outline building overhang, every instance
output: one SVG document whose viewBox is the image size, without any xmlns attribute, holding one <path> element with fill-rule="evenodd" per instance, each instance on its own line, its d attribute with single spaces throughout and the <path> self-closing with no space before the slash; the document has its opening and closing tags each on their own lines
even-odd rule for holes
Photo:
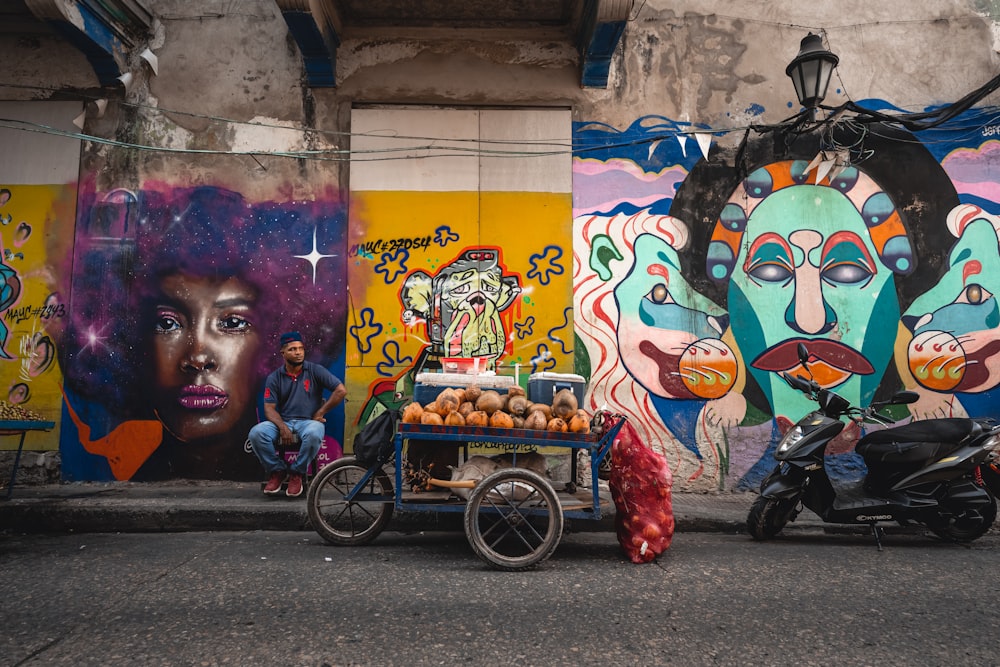
<svg viewBox="0 0 1000 667">
<path fill-rule="evenodd" d="M 33 16 L 42 21 L 82 52 L 90 63 L 102 86 L 112 85 L 127 69 L 130 51 L 139 44 L 143 44 L 152 24 L 153 16 L 141 0 L 24 0 L 24 4 Z"/>
<path fill-rule="evenodd" d="M 581 87 L 607 87 L 612 58 L 619 45 L 634 3 L 629 0 L 462 0 L 284 0 L 275 0 L 303 57 L 308 84 L 313 87 L 336 87 L 336 56 L 340 43 L 357 30 L 370 35 L 382 29 L 397 39 L 401 29 L 418 40 L 425 31 L 446 29 L 473 32 L 481 39 L 489 39 L 491 34 L 506 38 L 513 32 L 526 40 L 551 41 L 554 34 L 574 46 L 580 55 Z"/>
</svg>

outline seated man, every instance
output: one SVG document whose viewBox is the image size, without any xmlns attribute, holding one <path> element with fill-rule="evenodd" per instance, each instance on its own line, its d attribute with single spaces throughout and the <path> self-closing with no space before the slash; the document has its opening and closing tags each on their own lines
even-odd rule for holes
<svg viewBox="0 0 1000 667">
<path fill-rule="evenodd" d="M 319 451 L 325 435 L 325 414 L 344 400 L 346 389 L 340 380 L 321 365 L 305 360 L 305 350 L 300 332 L 288 332 L 280 336 L 280 349 L 285 364 L 268 375 L 265 382 L 263 403 L 266 420 L 252 427 L 249 436 L 251 448 L 269 475 L 263 491 L 270 496 L 279 493 L 286 476 L 288 480 L 286 496 L 296 497 L 302 494 L 304 474 Z M 301 443 L 296 460 L 289 468 L 283 458 L 276 452 L 275 443 L 278 439 L 284 447 L 292 445 L 297 434 Z M 324 389 L 331 392 L 327 400 L 323 400 Z"/>
</svg>

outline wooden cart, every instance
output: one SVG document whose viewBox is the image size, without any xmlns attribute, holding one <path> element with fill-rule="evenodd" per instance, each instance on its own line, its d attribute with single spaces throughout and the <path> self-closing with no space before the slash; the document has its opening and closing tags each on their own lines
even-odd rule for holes
<svg viewBox="0 0 1000 667">
<path fill-rule="evenodd" d="M 465 533 L 475 553 L 493 568 L 515 572 L 533 567 L 551 556 L 561 538 L 565 518 L 599 520 L 609 501 L 599 496 L 599 468 L 625 418 L 598 413 L 603 425 L 595 432 L 580 434 L 530 430 L 400 424 L 394 440 L 395 455 L 388 465 L 363 466 L 352 456 L 344 457 L 322 468 L 310 485 L 307 502 L 311 524 L 326 541 L 338 545 L 358 545 L 370 542 L 388 525 L 394 510 L 425 512 L 462 512 Z M 410 440 L 462 447 L 467 455 L 469 446 L 478 443 L 500 446 L 505 453 L 512 453 L 514 467 L 500 469 L 477 482 L 465 500 L 449 489 L 415 492 L 404 483 L 405 444 Z M 536 472 L 517 466 L 517 454 L 540 448 L 566 448 L 571 455 L 571 481 L 555 483 Z M 577 488 L 576 452 L 582 450 L 589 454 L 591 488 Z"/>
</svg>

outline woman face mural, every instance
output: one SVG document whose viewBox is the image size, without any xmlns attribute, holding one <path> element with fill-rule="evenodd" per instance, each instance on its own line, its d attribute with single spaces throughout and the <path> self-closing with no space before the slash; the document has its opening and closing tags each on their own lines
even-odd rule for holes
<svg viewBox="0 0 1000 667">
<path fill-rule="evenodd" d="M 75 457 L 98 472 L 69 470 L 82 479 L 100 479 L 101 463 L 87 456 L 106 456 L 114 478 L 144 480 L 177 477 L 209 479 L 259 479 L 259 462 L 243 448 L 249 428 L 258 421 L 257 404 L 263 378 L 281 363 L 276 351 L 278 333 L 294 326 L 310 343 L 310 360 L 329 365 L 337 360 L 343 343 L 346 314 L 344 265 L 334 258 L 346 256 L 342 211 L 335 201 L 250 204 L 237 193 L 213 187 L 163 188 L 129 193 L 131 212 L 119 220 L 112 215 L 120 206 L 106 196 L 83 213 L 91 222 L 78 237 L 72 313 L 60 352 L 70 404 L 89 420 L 61 438 L 64 461 Z M 146 440 L 140 444 L 133 433 L 141 423 Z M 88 404 L 100 405 L 106 412 L 91 410 Z M 110 216 L 117 224 L 104 224 Z"/>
<path fill-rule="evenodd" d="M 154 410 L 166 429 L 179 440 L 188 443 L 225 436 L 234 429 L 246 432 L 246 410 L 255 403 L 251 384 L 247 379 L 254 376 L 255 361 L 261 349 L 256 290 L 238 278 L 219 280 L 174 274 L 161 279 L 162 300 L 155 304 L 154 322 L 151 348 L 154 376 Z"/>
<path fill-rule="evenodd" d="M 892 272 L 906 273 L 912 266 L 912 252 L 901 222 L 889 197 L 867 176 L 852 166 L 831 179 L 813 185 L 805 161 L 773 163 L 752 173 L 724 206 L 710 244 L 707 266 L 711 279 L 729 279 L 728 305 L 735 337 L 750 373 L 756 378 L 778 415 L 796 414 L 800 397 L 780 379 L 779 372 L 802 373 L 796 351 L 798 342 L 806 343 L 812 358 L 810 369 L 823 387 L 836 388 L 853 402 L 869 402 L 892 356 L 899 311 Z"/>
</svg>

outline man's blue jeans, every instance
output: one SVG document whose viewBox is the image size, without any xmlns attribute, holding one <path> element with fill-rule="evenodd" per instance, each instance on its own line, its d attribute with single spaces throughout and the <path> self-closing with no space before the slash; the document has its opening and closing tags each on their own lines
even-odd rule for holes
<svg viewBox="0 0 1000 667">
<path fill-rule="evenodd" d="M 276 425 L 269 421 L 260 422 L 252 428 L 249 434 L 249 440 L 253 451 L 262 464 L 267 473 L 282 472 L 289 468 L 291 472 L 304 475 L 309 465 L 317 457 L 325 435 L 325 425 L 318 421 L 306 419 L 294 419 L 284 421 L 292 431 L 299 436 L 301 443 L 296 460 L 290 467 L 278 453 L 275 446 L 279 439 L 279 431 Z"/>
</svg>

